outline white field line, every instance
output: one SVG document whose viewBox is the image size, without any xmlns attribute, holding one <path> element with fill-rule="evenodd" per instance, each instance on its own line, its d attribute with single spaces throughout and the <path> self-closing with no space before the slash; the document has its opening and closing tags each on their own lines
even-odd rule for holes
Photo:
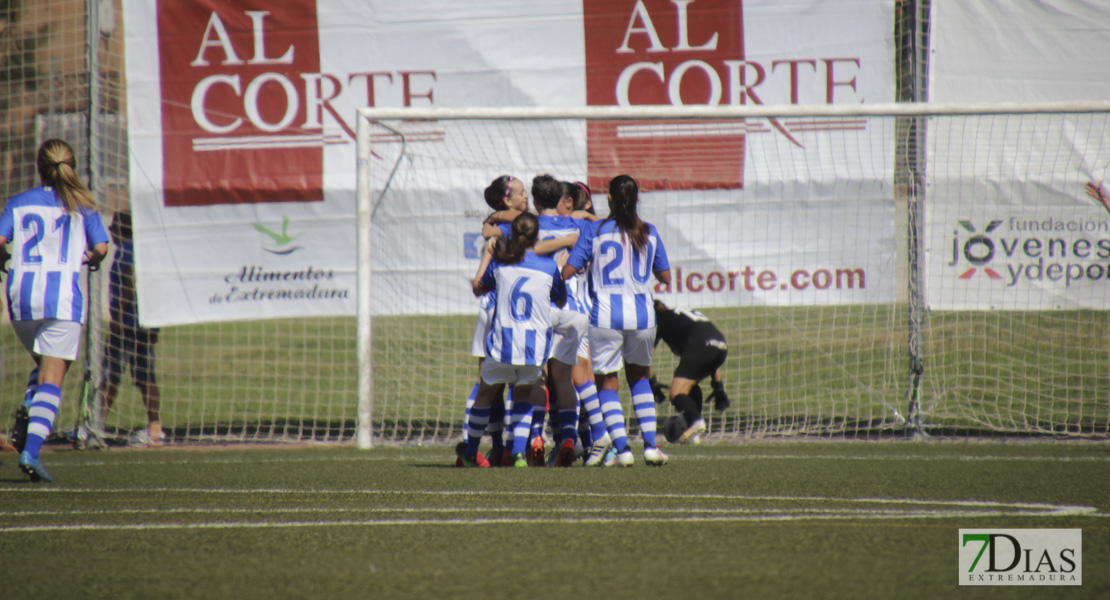
<svg viewBox="0 0 1110 600">
<path fill-rule="evenodd" d="M 684 454 L 673 458 L 677 462 L 688 460 L 728 461 L 769 460 L 893 461 L 1011 462 L 1020 461 L 1043 462 L 1110 462 L 1110 456 L 1040 456 L 958 455 L 946 456 L 905 454 L 899 455 L 863 456 L 783 454 L 716 455 L 707 454 Z M 284 458 L 189 458 L 162 460 L 157 459 L 115 460 L 90 460 L 70 464 L 50 462 L 51 469 L 72 466 L 96 466 L 125 467 L 133 465 L 245 464 L 266 464 L 330 462 L 403 461 L 413 461 L 425 464 L 439 464 L 454 461 L 453 450 L 444 447 L 444 457 L 431 457 L 425 455 L 328 456 Z"/>
<path fill-rule="evenodd" d="M 894 498 L 846 498 L 803 496 L 759 496 L 712 494 L 691 494 L 539 492 L 365 490 L 331 490 L 188 488 L 135 488 L 104 490 L 33 488 L 44 491 L 84 493 L 93 492 L 126 494 L 151 493 L 270 495 L 280 494 L 321 495 L 349 494 L 374 495 L 420 494 L 431 497 L 456 497 L 462 499 L 476 496 L 598 498 L 642 498 L 755 502 L 803 503 L 812 505 L 791 508 L 729 507 L 693 508 L 683 506 L 642 509 L 576 506 L 543 510 L 543 516 L 538 516 L 534 507 L 505 506 L 431 507 L 283 507 L 275 509 L 257 508 L 160 508 L 69 511 L 0 511 L 0 517 L 13 518 L 64 516 L 86 519 L 92 516 L 124 515 L 143 516 L 144 522 L 122 523 L 61 523 L 0 526 L 0 533 L 100 530 L 212 529 L 397 525 L 456 525 L 533 523 L 538 524 L 558 524 L 698 522 L 762 522 L 863 519 L 868 520 L 973 518 L 1026 516 L 1035 517 L 1085 516 L 1102 517 L 1093 507 L 1036 503 Z M 387 518 L 324 520 L 278 520 L 262 518 L 252 520 L 188 523 L 151 523 L 145 520 L 148 516 L 196 514 L 234 515 L 247 513 L 258 516 L 287 514 L 326 515 L 359 513 L 368 514 L 433 514 L 433 518 Z M 821 504 L 864 504 L 875 508 L 811 506 Z M 479 516 L 507 512 L 526 513 L 518 517 L 497 517 Z M 454 518 L 435 518 L 439 514 L 459 515 Z"/>
<path fill-rule="evenodd" d="M 766 511 L 747 514 L 700 516 L 681 515 L 654 517 L 648 516 L 574 517 L 558 518 L 530 516 L 516 518 L 388 519 L 318 521 L 250 521 L 183 523 L 129 523 L 117 524 L 89 523 L 6 526 L 0 527 L 0 535 L 11 532 L 48 532 L 90 530 L 123 530 L 252 529 L 326 527 L 344 526 L 459 525 L 523 524 L 571 525 L 617 523 L 621 524 L 644 523 L 755 522 L 856 520 L 883 520 L 1021 517 L 1068 516 L 1060 513 L 1045 513 L 1033 511 L 961 511 L 900 511 L 896 512 L 846 511 L 834 514 L 790 513 L 767 514 Z"/>
<path fill-rule="evenodd" d="M 457 490 L 359 489 L 236 488 L 178 488 L 168 487 L 90 488 L 69 488 L 57 486 L 24 486 L 17 488 L 0 488 L 0 493 L 11 492 L 22 494 L 46 494 L 69 493 L 80 495 L 89 494 L 155 494 L 178 493 L 182 494 L 273 495 L 302 495 L 306 496 L 343 495 L 383 496 L 388 495 L 422 495 L 432 497 L 478 497 L 601 498 L 610 500 L 615 498 L 738 501 L 878 504 L 876 505 L 926 505 L 941 506 L 1014 508 L 1047 511 L 1063 509 L 1081 509 L 1086 512 L 1095 511 L 1092 507 L 1055 504 L 970 500 L 809 496 L 681 493 L 628 492 L 621 493 L 572 491 L 528 490 L 515 491 L 491 490 Z"/>
</svg>

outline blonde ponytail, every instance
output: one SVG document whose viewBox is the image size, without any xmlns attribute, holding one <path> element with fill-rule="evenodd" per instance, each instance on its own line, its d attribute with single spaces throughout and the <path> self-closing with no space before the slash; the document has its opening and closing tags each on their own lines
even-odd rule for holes
<svg viewBox="0 0 1110 600">
<path fill-rule="evenodd" d="M 43 143 L 38 152 L 37 165 L 42 185 L 53 187 L 57 196 L 62 202 L 67 212 L 76 212 L 80 209 L 98 210 L 98 204 L 94 196 L 77 175 L 75 158 L 72 149 L 64 140 L 52 139 Z"/>
</svg>

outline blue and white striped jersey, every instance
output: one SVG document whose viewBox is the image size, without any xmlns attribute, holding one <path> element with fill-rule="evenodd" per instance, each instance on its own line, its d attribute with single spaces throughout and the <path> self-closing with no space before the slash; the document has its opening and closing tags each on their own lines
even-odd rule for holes
<svg viewBox="0 0 1110 600">
<path fill-rule="evenodd" d="M 84 209 L 74 213 L 67 213 L 51 187 L 38 187 L 17 195 L 9 200 L 0 218 L 0 234 L 12 243 L 12 256 L 7 285 L 9 315 L 12 320 L 56 319 L 84 323 L 86 302 L 80 286 L 80 275 L 84 253 L 88 248 L 109 241 L 98 212 Z"/>
<path fill-rule="evenodd" d="M 538 215 L 539 228 L 538 241 L 543 241 L 561 238 L 574 234 L 578 234 L 580 239 L 583 235 L 583 231 L 592 222 L 567 216 Z M 586 280 L 583 278 L 574 277 L 566 281 L 568 298 L 564 309 L 582 313 L 588 314 L 587 305 L 583 302 L 584 290 L 580 290 L 580 283 Z"/>
<path fill-rule="evenodd" d="M 494 259 L 480 281 L 481 286 L 496 291 L 493 324 L 486 345 L 486 356 L 505 364 L 522 365 L 542 365 L 551 355 L 552 330 L 550 316 L 551 302 L 563 302 L 566 297 L 566 287 L 553 259 L 527 252 L 521 262 L 509 264 L 502 263 Z"/>
<path fill-rule="evenodd" d="M 654 327 L 656 323 L 653 302 L 652 273 L 669 270 L 670 266 L 664 246 L 655 227 L 648 223 L 649 233 L 645 252 L 641 253 L 632 246 L 631 239 L 621 233 L 615 222 L 604 220 L 585 228 L 569 257 L 568 264 L 581 271 L 589 264 L 589 294 L 591 306 L 591 325 L 616 330 L 640 330 Z"/>
</svg>

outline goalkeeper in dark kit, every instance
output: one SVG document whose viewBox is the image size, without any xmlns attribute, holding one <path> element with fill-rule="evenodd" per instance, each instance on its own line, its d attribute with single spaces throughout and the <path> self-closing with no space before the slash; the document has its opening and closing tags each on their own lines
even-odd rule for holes
<svg viewBox="0 0 1110 600">
<path fill-rule="evenodd" d="M 670 443 L 700 444 L 700 435 L 707 430 L 702 414 L 703 401 L 699 383 L 702 379 L 709 378 L 713 391 L 706 401 L 713 400 L 715 409 L 722 412 L 729 407 L 730 401 L 725 391 L 721 373 L 728 351 L 724 335 L 706 316 L 696 310 L 672 309 L 656 299 L 654 305 L 657 319 L 656 346 L 661 339 L 680 359 L 670 385 L 669 398 L 678 414 L 664 422 L 663 433 Z M 668 398 L 654 374 L 650 381 L 658 403 Z"/>
</svg>

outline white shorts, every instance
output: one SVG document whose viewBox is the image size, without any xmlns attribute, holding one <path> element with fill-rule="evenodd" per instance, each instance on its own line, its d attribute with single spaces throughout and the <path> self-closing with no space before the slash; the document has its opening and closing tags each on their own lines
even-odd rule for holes
<svg viewBox="0 0 1110 600">
<path fill-rule="evenodd" d="M 490 308 L 480 308 L 474 333 L 472 338 L 471 353 L 472 356 L 483 358 L 486 356 L 486 345 L 488 337 L 492 327 L 493 306 L 491 302 Z"/>
<path fill-rule="evenodd" d="M 21 320 L 12 322 L 16 334 L 27 350 L 36 355 L 63 359 L 69 361 L 76 360 L 79 352 L 83 328 L 82 324 L 74 321 L 49 319 L 39 320 Z"/>
<path fill-rule="evenodd" d="M 591 326 L 589 330 L 589 344 L 592 355 L 594 373 L 607 374 L 618 372 L 623 362 L 643 366 L 650 366 L 654 346 L 656 329 L 652 328 L 639 330 L 616 330 Z"/>
<path fill-rule="evenodd" d="M 589 360 L 591 358 L 589 346 L 588 335 L 587 331 L 587 335 L 582 338 L 580 342 L 578 350 L 577 355 L 580 358 Z"/>
<path fill-rule="evenodd" d="M 550 311 L 550 316 L 554 335 L 552 341 L 553 352 L 551 358 L 572 366 L 577 364 L 577 357 L 581 343 L 587 336 L 589 325 L 589 317 L 583 313 L 575 311 L 559 309 Z"/>
<path fill-rule="evenodd" d="M 503 363 L 488 357 L 483 364 L 480 375 L 483 382 L 490 385 L 503 384 L 514 384 L 525 385 L 534 384 L 543 377 L 543 365 L 515 365 Z"/>
</svg>

